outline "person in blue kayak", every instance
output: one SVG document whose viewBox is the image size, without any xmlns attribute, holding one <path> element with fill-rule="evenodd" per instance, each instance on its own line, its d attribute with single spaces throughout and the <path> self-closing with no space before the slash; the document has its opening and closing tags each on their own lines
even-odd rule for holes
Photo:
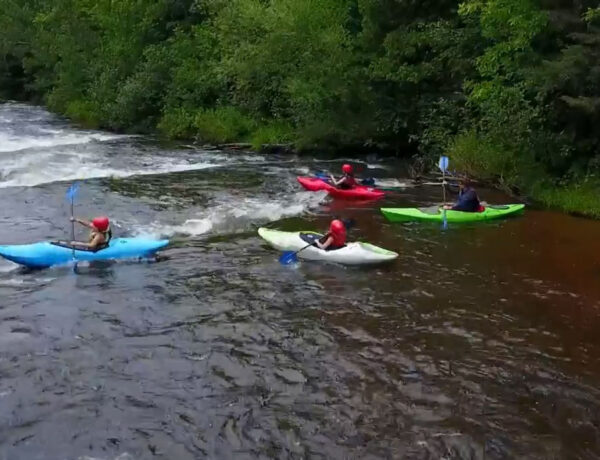
<svg viewBox="0 0 600 460">
<path fill-rule="evenodd" d="M 445 205 L 443 209 L 467 212 L 481 212 L 481 204 L 475 189 L 473 188 L 471 180 L 467 177 L 463 177 L 459 183 L 459 194 L 458 201 L 453 205 Z"/>
<path fill-rule="evenodd" d="M 71 217 L 71 222 L 76 222 L 90 229 L 90 235 L 87 243 L 75 241 L 71 243 L 75 248 L 80 248 L 86 250 L 92 250 L 94 251 L 105 248 L 108 244 L 112 236 L 109 219 L 104 216 L 94 218 L 91 222 L 79 218 Z"/>
<path fill-rule="evenodd" d="M 329 232 L 325 235 L 321 240 L 317 240 L 316 244 L 320 249 L 327 250 L 333 250 L 343 248 L 346 244 L 346 227 L 343 221 L 338 219 L 334 219 L 330 224 Z M 322 243 L 322 239 L 325 239 Z"/>
<path fill-rule="evenodd" d="M 342 189 L 351 189 L 358 185 L 356 180 L 354 176 L 354 170 L 351 164 L 345 164 L 342 166 L 343 176 L 338 180 L 336 180 L 333 175 L 330 175 L 331 183 L 335 186 Z"/>
</svg>

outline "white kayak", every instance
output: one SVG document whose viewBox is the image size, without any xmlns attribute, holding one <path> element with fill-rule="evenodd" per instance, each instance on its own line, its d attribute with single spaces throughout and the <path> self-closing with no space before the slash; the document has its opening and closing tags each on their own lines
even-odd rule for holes
<svg viewBox="0 0 600 460">
<path fill-rule="evenodd" d="M 397 253 L 376 246 L 368 243 L 360 242 L 352 242 L 341 248 L 333 250 L 324 250 L 312 245 L 297 254 L 298 257 L 310 260 L 320 260 L 337 263 L 350 265 L 373 264 L 392 261 L 398 257 Z M 263 228 L 259 228 L 258 232 L 261 237 L 274 248 L 281 251 L 298 251 L 324 235 L 313 232 L 287 232 Z"/>
</svg>

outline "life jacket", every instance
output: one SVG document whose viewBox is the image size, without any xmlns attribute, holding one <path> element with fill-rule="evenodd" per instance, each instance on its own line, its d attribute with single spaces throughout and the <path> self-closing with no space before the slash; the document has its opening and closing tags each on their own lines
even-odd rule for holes
<svg viewBox="0 0 600 460">
<path fill-rule="evenodd" d="M 330 235 L 333 239 L 333 241 L 330 247 L 332 249 L 336 249 L 345 246 L 346 242 L 346 233 L 344 232 L 342 233 L 331 233 Z"/>
<path fill-rule="evenodd" d="M 112 238 L 112 231 L 110 227 L 111 226 L 109 226 L 106 231 L 102 232 L 96 231 L 98 230 L 91 232 L 91 233 L 89 241 L 90 243 L 94 239 L 95 235 L 99 233 L 103 235 L 105 240 L 103 244 L 98 247 L 97 250 L 100 249 L 106 248 L 109 244 L 109 243 Z"/>
<path fill-rule="evenodd" d="M 340 184 L 340 187 L 346 189 L 350 189 L 354 188 L 357 184 L 356 179 L 351 175 L 345 173 L 344 176 L 345 181 Z"/>
<path fill-rule="evenodd" d="M 468 187 L 459 192 L 459 197 L 458 202 L 451 209 L 464 212 L 481 212 L 480 207 L 481 205 L 477 193 L 472 187 Z"/>
</svg>

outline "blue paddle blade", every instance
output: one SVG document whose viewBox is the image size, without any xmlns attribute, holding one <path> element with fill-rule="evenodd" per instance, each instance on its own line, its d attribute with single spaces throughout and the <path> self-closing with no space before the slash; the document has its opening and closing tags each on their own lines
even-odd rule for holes
<svg viewBox="0 0 600 460">
<path fill-rule="evenodd" d="M 446 156 L 440 156 L 439 162 L 438 165 L 439 169 L 443 172 L 445 172 L 448 170 L 449 162 L 449 158 Z"/>
<path fill-rule="evenodd" d="M 66 197 L 68 201 L 73 201 L 79 189 L 79 184 L 78 182 L 74 182 L 69 188 L 66 193 Z"/>
<path fill-rule="evenodd" d="M 445 231 L 448 227 L 448 224 L 446 211 L 444 208 L 443 213 L 443 223 L 442 227 Z"/>
<path fill-rule="evenodd" d="M 286 251 L 280 256 L 279 261 L 282 265 L 289 265 L 298 262 L 296 252 L 292 251 Z"/>
<path fill-rule="evenodd" d="M 322 180 L 327 181 L 329 180 L 329 176 L 326 174 L 322 172 L 320 172 L 316 174 L 315 175 L 316 178 Z"/>
</svg>

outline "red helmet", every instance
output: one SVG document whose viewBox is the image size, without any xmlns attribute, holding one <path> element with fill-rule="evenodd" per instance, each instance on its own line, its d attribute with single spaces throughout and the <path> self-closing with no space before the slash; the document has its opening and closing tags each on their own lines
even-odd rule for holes
<svg viewBox="0 0 600 460">
<path fill-rule="evenodd" d="M 344 164 L 342 167 L 342 171 L 347 174 L 351 174 L 353 173 L 353 169 L 352 165 L 348 164 Z"/>
<path fill-rule="evenodd" d="M 104 216 L 100 216 L 102 217 L 97 217 L 92 220 L 92 224 L 97 230 L 101 232 L 105 232 L 108 228 L 109 226 L 109 219 Z"/>
<path fill-rule="evenodd" d="M 330 227 L 330 233 L 333 235 L 345 235 L 346 229 L 344 223 L 340 220 L 336 219 L 331 222 Z"/>
</svg>

